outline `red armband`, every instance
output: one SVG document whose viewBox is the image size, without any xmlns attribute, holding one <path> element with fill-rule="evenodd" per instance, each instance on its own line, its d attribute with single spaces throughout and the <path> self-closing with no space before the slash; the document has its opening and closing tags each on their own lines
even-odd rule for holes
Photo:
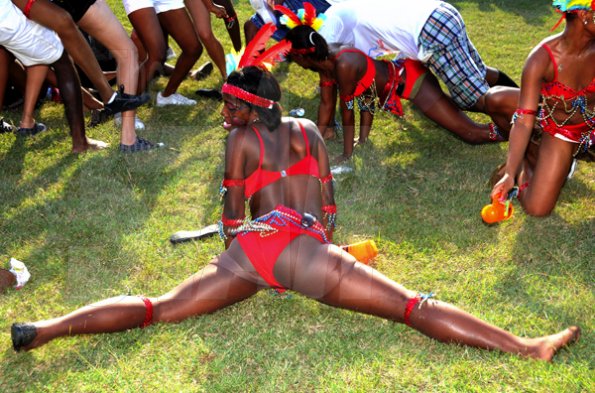
<svg viewBox="0 0 595 393">
<path fill-rule="evenodd" d="M 511 120 L 511 124 L 514 124 L 519 119 L 523 118 L 524 115 L 536 116 L 539 113 L 535 110 L 523 109 L 519 108 L 517 109 L 516 109 L 513 115 Z"/>
<path fill-rule="evenodd" d="M 29 18 L 30 12 L 33 5 L 36 1 L 37 0 L 28 0 L 24 10 L 23 12 L 26 17 Z"/>
<path fill-rule="evenodd" d="M 325 184 L 331 182 L 333 179 L 332 173 L 328 173 L 330 174 L 324 177 L 325 178 L 320 178 L 320 180 L 321 184 Z"/>
<path fill-rule="evenodd" d="M 244 186 L 245 182 L 245 180 L 243 179 L 224 179 L 222 182 L 222 186 L 225 187 L 239 187 Z"/>
</svg>

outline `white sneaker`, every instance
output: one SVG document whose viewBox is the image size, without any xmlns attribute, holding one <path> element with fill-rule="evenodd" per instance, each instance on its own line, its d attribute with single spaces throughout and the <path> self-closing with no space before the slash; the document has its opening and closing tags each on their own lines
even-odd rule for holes
<svg viewBox="0 0 595 393">
<path fill-rule="evenodd" d="M 573 161 L 569 170 L 569 172 L 567 176 L 567 180 L 571 180 L 574 175 L 578 164 L 577 159 L 573 159 Z"/>
<path fill-rule="evenodd" d="M 169 96 L 165 97 L 162 96 L 161 92 L 158 92 L 156 99 L 156 106 L 175 105 L 185 105 L 189 106 L 192 105 L 196 105 L 197 101 L 188 98 L 178 93 L 174 93 Z"/>
<path fill-rule="evenodd" d="M 171 47 L 168 47 L 166 51 L 166 60 L 170 60 L 176 57 L 176 53 L 174 51 Z"/>
<path fill-rule="evenodd" d="M 135 114 L 134 122 L 134 126 L 136 131 L 141 131 L 145 130 L 145 125 Z M 118 113 L 114 115 L 114 122 L 116 126 L 116 127 L 120 128 L 122 125 L 122 117 L 121 113 Z"/>
</svg>

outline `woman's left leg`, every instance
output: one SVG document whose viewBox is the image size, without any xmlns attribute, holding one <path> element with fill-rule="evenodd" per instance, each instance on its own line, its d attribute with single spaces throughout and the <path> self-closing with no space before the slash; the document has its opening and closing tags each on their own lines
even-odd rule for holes
<svg viewBox="0 0 595 393">
<path fill-rule="evenodd" d="M 203 269 L 187 279 L 171 291 L 157 298 L 144 298 L 132 296 L 124 296 L 107 299 L 81 308 L 71 313 L 61 317 L 43 321 L 39 321 L 27 326 L 34 326 L 36 334 L 32 342 L 22 347 L 26 351 L 42 345 L 57 337 L 84 334 L 105 333 L 122 331 L 159 322 L 177 322 L 189 317 L 212 312 L 245 299 L 256 293 L 258 289 L 256 285 L 239 277 L 230 271 L 210 263 Z M 13 334 L 13 343 L 15 338 Z"/>
<path fill-rule="evenodd" d="M 35 65 L 27 67 L 27 77 L 23 111 L 19 127 L 21 129 L 31 129 L 33 133 L 37 132 L 35 125 L 34 112 L 39 95 L 49 69 L 48 65 Z"/>
<path fill-rule="evenodd" d="M 369 266 L 357 262 L 353 257 L 336 246 L 316 244 L 316 240 L 302 236 L 292 243 L 281 255 L 275 267 L 275 276 L 282 285 L 329 305 L 348 309 L 377 316 L 394 321 L 405 323 L 424 334 L 440 341 L 457 343 L 487 349 L 498 349 L 502 351 L 545 360 L 550 360 L 558 349 L 577 337 L 580 329 L 572 327 L 553 335 L 532 339 L 519 337 L 479 319 L 449 304 L 440 301 L 430 300 L 423 302 L 415 292 L 408 290 Z"/>
<path fill-rule="evenodd" d="M 532 171 L 528 169 L 523 171 L 519 177 L 519 184 L 527 184 L 527 188 L 520 193 L 519 198 L 524 209 L 527 214 L 535 216 L 548 216 L 554 208 L 571 166 L 573 158 L 573 153 L 579 145 L 564 141 L 544 132 L 539 147 L 539 151 L 536 163 Z"/>
</svg>

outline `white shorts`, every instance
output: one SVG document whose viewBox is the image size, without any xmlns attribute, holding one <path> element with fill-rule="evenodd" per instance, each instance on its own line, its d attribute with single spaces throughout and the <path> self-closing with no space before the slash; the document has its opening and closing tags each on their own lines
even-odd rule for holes
<svg viewBox="0 0 595 393">
<path fill-rule="evenodd" d="M 63 54 L 64 48 L 56 33 L 26 18 L 22 12 L 8 0 L 8 2 L 2 1 L 2 10 L 0 20 L 0 46 L 4 47 L 13 54 L 25 66 L 29 66 L 45 64 L 50 65 L 57 61 Z"/>
<path fill-rule="evenodd" d="M 168 11 L 177 9 L 184 8 L 184 0 L 122 0 L 125 10 L 126 14 L 128 15 L 135 11 L 145 8 L 154 8 L 157 14 Z"/>
</svg>

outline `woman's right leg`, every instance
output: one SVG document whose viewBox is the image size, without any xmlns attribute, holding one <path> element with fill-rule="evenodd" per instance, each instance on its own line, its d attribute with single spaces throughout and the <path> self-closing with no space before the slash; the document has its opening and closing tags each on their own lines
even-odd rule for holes
<svg viewBox="0 0 595 393">
<path fill-rule="evenodd" d="M 137 10 L 127 15 L 134 29 L 133 37 L 136 36 L 142 45 L 142 49 L 137 49 L 144 61 L 141 71 L 141 83 L 144 83 L 139 88 L 143 90 L 147 89 L 150 82 L 158 73 L 161 68 L 161 64 L 165 61 L 166 51 L 166 45 L 160 23 L 154 8 L 150 7 Z M 144 52 L 147 56 L 142 56 Z"/>
<path fill-rule="evenodd" d="M 213 312 L 247 298 L 256 293 L 258 289 L 256 285 L 239 277 L 230 271 L 213 264 L 209 264 L 203 269 L 187 279 L 171 291 L 159 297 L 145 300 L 141 297 L 125 296 L 107 299 L 81 308 L 65 316 L 48 320 L 35 322 L 36 335 L 32 342 L 22 349 L 29 350 L 44 344 L 57 337 L 84 334 L 115 332 L 135 328 L 145 324 L 161 322 L 177 322 L 189 317 Z M 152 304 L 152 318 L 148 318 L 149 314 L 147 310 L 148 304 Z"/>
<path fill-rule="evenodd" d="M 321 245 L 314 239 L 301 236 L 292 243 L 281 255 L 275 267 L 275 276 L 282 285 L 332 306 L 344 308 L 381 317 L 398 322 L 403 322 L 424 334 L 440 341 L 456 343 L 487 349 L 498 349 L 502 351 L 550 361 L 556 351 L 578 336 L 579 328 L 573 327 L 553 335 L 532 339 L 519 337 L 479 319 L 449 304 L 440 301 L 430 300 L 422 303 L 416 302 L 416 293 L 403 287 L 369 266 L 357 262 L 352 256 L 333 245 Z"/>
<path fill-rule="evenodd" d="M 226 72 L 225 55 L 224 50 L 219 40 L 215 36 L 212 30 L 211 20 L 209 12 L 201 0 L 185 0 L 185 4 L 192 18 L 194 28 L 200 40 L 205 47 L 209 55 L 219 70 L 223 81 L 226 79 Z"/>
</svg>

